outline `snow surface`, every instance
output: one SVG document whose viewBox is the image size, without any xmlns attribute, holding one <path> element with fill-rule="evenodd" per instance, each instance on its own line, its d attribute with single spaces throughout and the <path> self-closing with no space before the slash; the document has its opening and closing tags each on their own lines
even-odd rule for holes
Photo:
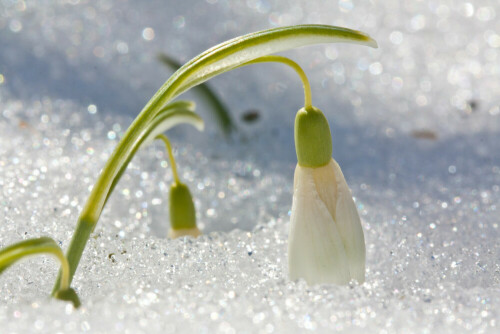
<svg viewBox="0 0 500 334">
<path fill-rule="evenodd" d="M 162 145 L 156 144 L 138 153 L 111 198 L 88 245 L 73 283 L 84 304 L 79 310 L 48 297 L 57 271 L 56 261 L 45 257 L 32 258 L 13 267 L 0 276 L 0 328 L 2 333 L 207 333 L 287 333 L 308 331 L 358 333 L 498 333 L 500 301 L 499 209 L 500 185 L 500 5 L 497 0 L 459 1 L 446 0 L 300 1 L 230 0 L 185 1 L 0 1 L 0 248 L 23 239 L 49 235 L 66 248 L 89 190 L 116 143 L 141 108 L 171 73 L 156 60 L 161 51 L 184 61 L 222 41 L 249 32 L 282 25 L 316 23 L 344 26 L 367 32 L 379 42 L 379 49 L 340 44 L 309 47 L 283 53 L 302 64 L 312 83 L 314 105 L 323 110 L 331 123 L 335 158 L 342 167 L 362 217 L 367 245 L 367 276 L 365 284 L 311 286 L 287 280 L 286 250 L 294 166 L 293 119 L 302 102 L 301 84 L 293 72 L 279 64 L 251 66 L 209 81 L 228 105 L 241 131 L 228 141 L 220 135 L 207 107 L 200 101 L 197 108 L 208 124 L 204 134 L 184 125 L 169 132 L 175 148 L 181 175 L 194 194 L 200 226 L 206 234 L 199 239 L 165 240 L 168 224 L 167 193 L 172 177 Z M 261 118 L 250 125 L 241 119 L 248 110 L 257 110 Z"/>
</svg>

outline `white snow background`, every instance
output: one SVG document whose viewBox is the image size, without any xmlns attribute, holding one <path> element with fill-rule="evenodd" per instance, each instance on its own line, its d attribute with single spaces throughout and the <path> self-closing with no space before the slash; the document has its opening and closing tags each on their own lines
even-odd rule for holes
<svg viewBox="0 0 500 334">
<path fill-rule="evenodd" d="M 365 284 L 309 286 L 288 280 L 286 251 L 295 157 L 293 138 L 294 115 L 304 101 L 300 81 L 290 69 L 278 64 L 261 64 L 233 71 L 208 82 L 229 107 L 240 131 L 228 140 L 220 134 L 207 106 L 198 100 L 198 110 L 208 126 L 203 134 L 186 125 L 170 131 L 182 179 L 189 185 L 195 198 L 199 224 L 206 235 L 198 239 L 167 240 L 168 216 L 168 188 L 173 178 L 163 146 L 157 143 L 139 152 L 113 194 L 86 249 L 73 283 L 84 305 L 79 309 L 48 297 L 59 266 L 51 257 L 36 257 L 13 266 L 0 277 L 0 333 L 287 333 L 313 331 L 320 333 L 498 333 L 500 300 L 499 205 L 500 193 L 500 3 L 495 0 L 462 1 L 444 0 L 235 1 L 223 0 L 191 1 L 28 1 L 0 0 L 0 247 L 28 238 L 46 235 L 55 239 L 66 250 L 80 211 L 97 176 L 121 135 L 151 96 L 172 72 L 156 60 L 162 51 L 184 62 L 212 46 L 238 35 L 277 26 L 307 23 L 331 24 L 365 31 L 378 41 L 379 49 L 343 44 L 313 46 L 283 53 L 303 66 L 312 84 L 313 104 L 324 111 L 331 124 L 335 158 L 342 167 L 362 217 L 367 245 L 367 275 Z M 248 110 L 261 116 L 253 124 L 242 120 Z M 196 93 L 184 97 L 197 99 Z"/>
</svg>

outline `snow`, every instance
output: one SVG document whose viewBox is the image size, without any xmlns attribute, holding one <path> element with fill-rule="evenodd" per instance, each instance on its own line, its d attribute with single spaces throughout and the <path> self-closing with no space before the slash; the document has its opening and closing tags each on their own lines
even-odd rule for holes
<svg viewBox="0 0 500 334">
<path fill-rule="evenodd" d="M 222 1 L 172 2 L 160 1 L 0 1 L 0 248 L 28 237 L 51 236 L 66 249 L 78 217 L 96 177 L 121 136 L 138 112 L 171 73 L 157 61 L 157 54 L 164 51 L 184 62 L 225 39 L 274 26 L 307 23 L 333 24 L 365 31 L 377 40 L 379 49 L 344 44 L 313 46 L 283 53 L 303 66 L 312 84 L 313 104 L 325 112 L 332 127 L 334 156 L 344 171 L 362 218 L 367 246 L 367 272 L 365 284 L 308 286 L 302 281 L 288 281 L 286 251 L 292 193 L 292 179 L 296 161 L 293 140 L 293 119 L 303 100 L 299 80 L 293 72 L 278 64 L 255 65 L 228 73 L 208 82 L 228 104 L 241 131 L 229 140 L 220 135 L 207 107 L 199 99 L 198 110 L 208 125 L 203 134 L 185 125 L 168 132 L 176 150 L 180 175 L 194 195 L 200 229 L 206 234 L 198 239 L 166 240 L 168 223 L 167 198 L 172 175 L 164 148 L 158 143 L 139 152 L 113 194 L 86 249 L 73 283 L 84 305 L 79 310 L 49 297 L 58 266 L 52 258 L 38 257 L 19 263 L 0 276 L 0 326 L 2 333 L 182 333 L 205 332 L 238 333 L 342 332 L 349 333 L 498 333 L 500 301 L 499 227 L 500 175 L 500 6 L 497 1 L 449 1 L 445 0 L 395 1 Z M 241 120 L 247 110 L 257 110 L 261 119 L 251 124 Z"/>
</svg>

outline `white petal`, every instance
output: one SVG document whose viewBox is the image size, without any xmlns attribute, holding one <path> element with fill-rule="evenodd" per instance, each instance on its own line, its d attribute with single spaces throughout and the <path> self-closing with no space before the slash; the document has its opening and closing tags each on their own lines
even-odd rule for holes
<svg viewBox="0 0 500 334">
<path fill-rule="evenodd" d="M 294 280 L 302 277 L 310 284 L 329 283 L 346 284 L 350 279 L 346 254 L 339 233 L 331 215 L 317 193 L 313 175 L 314 168 L 307 168 L 296 165 L 294 191 L 288 249 L 290 279 Z"/>
<path fill-rule="evenodd" d="M 315 168 L 313 174 L 318 193 L 321 199 L 325 204 L 333 218 L 342 239 L 349 265 L 350 276 L 361 283 L 365 280 L 365 245 L 363 231 L 361 225 L 360 219 L 350 192 L 341 169 L 335 160 L 332 158 L 328 165 L 319 168 Z"/>
<path fill-rule="evenodd" d="M 337 179 L 335 173 L 334 167 L 331 159 L 329 163 L 325 166 L 317 168 L 314 168 L 313 173 L 314 180 L 317 192 L 321 199 L 325 204 L 332 217 L 335 217 L 336 208 L 338 195 L 337 194 Z"/>
<path fill-rule="evenodd" d="M 351 278 L 356 279 L 359 283 L 363 283 L 365 279 L 365 259 L 366 253 L 364 236 L 360 218 L 350 191 L 340 167 L 333 158 L 329 165 L 332 166 L 337 182 L 337 192 L 336 207 L 334 217 L 337 226 L 343 241 L 350 269 Z"/>
</svg>

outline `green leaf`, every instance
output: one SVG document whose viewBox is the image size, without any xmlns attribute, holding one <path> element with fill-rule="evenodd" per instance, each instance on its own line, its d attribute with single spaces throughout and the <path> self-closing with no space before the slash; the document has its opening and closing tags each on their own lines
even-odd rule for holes
<svg viewBox="0 0 500 334">
<path fill-rule="evenodd" d="M 58 258 L 64 258 L 64 254 L 62 252 L 60 248 L 53 239 L 46 237 L 41 237 L 41 238 L 25 240 L 9 246 L 4 248 L 0 252 L 0 273 L 1 273 L 16 262 L 27 256 L 34 255 L 42 253 L 49 253 L 56 256 Z"/>
<path fill-rule="evenodd" d="M 199 84 L 219 74 L 226 72 L 254 59 L 279 52 L 303 46 L 314 44 L 344 42 L 364 45 L 377 48 L 377 44 L 372 38 L 361 32 L 345 28 L 323 25 L 298 25 L 287 27 L 280 27 L 261 31 L 238 37 L 220 44 L 204 52 L 187 63 L 176 72 L 159 90 L 146 106 L 144 112 L 150 108 L 155 109 L 157 105 L 162 105 L 190 88 Z"/>
<path fill-rule="evenodd" d="M 49 254 L 55 256 L 60 262 L 63 269 L 63 278 L 60 285 L 58 285 L 58 289 L 54 295 L 55 298 L 72 302 L 75 308 L 79 307 L 80 303 L 75 291 L 69 287 L 69 264 L 61 249 L 54 240 L 48 237 L 40 237 L 40 238 L 25 240 L 4 248 L 0 252 L 0 274 L 18 261 L 28 256 L 43 254 Z M 60 295 L 63 298 L 59 298 Z"/>
<path fill-rule="evenodd" d="M 179 124 L 187 124 L 191 125 L 201 132 L 204 128 L 204 123 L 202 118 L 194 112 L 194 103 L 191 103 L 192 109 L 178 106 L 174 108 L 161 110 L 149 124 L 144 131 L 141 137 L 143 141 L 140 145 L 147 145 L 154 141 L 157 136 L 158 135 Z"/>
<path fill-rule="evenodd" d="M 208 109 L 214 112 L 215 118 L 220 126 L 224 134 L 228 135 L 232 130 L 237 129 L 230 115 L 229 110 L 224 103 L 218 96 L 215 91 L 211 89 L 209 85 L 205 84 L 201 84 L 195 88 L 197 93 L 205 99 L 205 101 L 212 107 Z M 175 71 L 179 69 L 179 68 L 183 66 L 171 57 L 163 53 L 158 55 L 158 59 L 163 63 Z"/>
<path fill-rule="evenodd" d="M 204 127 L 204 123 L 200 116 L 194 113 L 195 106 L 194 102 L 181 100 L 169 104 L 162 109 L 147 125 L 142 131 L 135 142 L 132 148 L 124 154 L 116 159 L 115 163 L 119 166 L 119 171 L 112 181 L 112 184 L 106 197 L 106 203 L 128 165 L 136 153 L 140 148 L 148 145 L 153 142 L 157 135 L 162 133 L 175 126 L 182 123 L 189 124 L 193 126 L 200 131 L 202 131 Z"/>
</svg>

